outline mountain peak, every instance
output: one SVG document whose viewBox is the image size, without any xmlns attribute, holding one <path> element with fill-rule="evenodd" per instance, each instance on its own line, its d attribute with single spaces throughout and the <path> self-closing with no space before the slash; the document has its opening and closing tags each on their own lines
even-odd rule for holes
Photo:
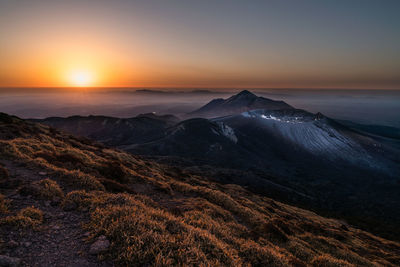
<svg viewBox="0 0 400 267">
<path fill-rule="evenodd" d="M 251 101 L 249 102 L 251 102 L 257 99 L 259 97 L 247 90 L 244 90 L 238 93 L 239 94 L 234 95 L 227 99 L 228 103 L 229 102 L 235 101 L 233 102 L 239 101 L 241 102 L 246 100 L 246 104 L 250 104 L 248 103 L 247 102 Z"/>
<path fill-rule="evenodd" d="M 247 90 L 243 90 L 237 94 L 230 97 L 226 99 L 215 99 L 211 101 L 202 107 L 188 114 L 192 117 L 197 116 L 206 118 L 219 117 L 241 113 L 245 111 L 252 110 L 260 109 L 271 110 L 292 109 L 293 107 L 282 101 L 278 101 L 258 96 Z"/>
<path fill-rule="evenodd" d="M 244 90 L 235 95 L 238 96 L 252 96 L 256 97 L 256 95 L 251 92 L 247 90 Z"/>
</svg>

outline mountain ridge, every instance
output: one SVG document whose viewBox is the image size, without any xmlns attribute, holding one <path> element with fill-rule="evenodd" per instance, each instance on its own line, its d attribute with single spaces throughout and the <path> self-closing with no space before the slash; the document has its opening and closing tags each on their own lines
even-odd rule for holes
<svg viewBox="0 0 400 267">
<path fill-rule="evenodd" d="M 247 90 L 243 90 L 237 94 L 230 97 L 226 99 L 219 98 L 211 100 L 211 101 L 198 109 L 187 114 L 187 116 L 192 117 L 199 117 L 212 118 L 225 116 L 243 112 L 250 110 L 257 109 L 279 110 L 280 109 L 289 109 L 294 108 L 283 101 L 277 101 L 262 97 L 259 97 Z"/>
<path fill-rule="evenodd" d="M 31 121 L 43 123 L 51 126 L 79 136 L 84 136 L 102 142 L 106 144 L 115 146 L 127 143 L 139 143 L 146 142 L 163 135 L 163 131 L 166 127 L 171 126 L 179 121 L 179 119 L 172 115 L 161 115 L 161 116 L 151 113 L 146 114 L 141 114 L 132 118 L 120 118 L 105 116 L 73 116 L 65 118 L 59 117 L 51 117 L 44 119 L 32 119 Z"/>
</svg>

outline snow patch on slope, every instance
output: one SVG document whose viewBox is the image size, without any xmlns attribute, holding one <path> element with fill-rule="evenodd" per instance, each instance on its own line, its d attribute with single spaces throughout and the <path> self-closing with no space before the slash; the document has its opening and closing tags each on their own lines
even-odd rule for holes
<svg viewBox="0 0 400 267">
<path fill-rule="evenodd" d="M 288 140 L 296 146 L 306 150 L 316 155 L 324 155 L 333 160 L 338 159 L 342 159 L 347 161 L 356 162 L 371 163 L 372 157 L 361 147 L 362 146 L 350 137 L 343 134 L 328 124 L 327 124 L 325 120 L 317 120 L 310 116 L 281 116 L 274 114 L 274 115 L 263 112 L 244 112 L 241 116 L 248 118 L 257 119 L 266 127 L 277 134 L 283 137 L 284 140 Z"/>
<path fill-rule="evenodd" d="M 179 126 L 175 128 L 171 133 L 171 135 L 173 135 L 177 134 L 177 133 L 185 130 L 185 126 L 183 124 L 179 124 L 181 125 L 177 125 Z"/>
<path fill-rule="evenodd" d="M 231 140 L 232 142 L 237 143 L 238 139 L 235 134 L 234 130 L 230 127 L 222 122 L 217 122 L 218 125 L 222 134 L 223 135 Z M 220 134 L 218 133 L 217 133 L 213 128 L 213 132 L 217 134 Z"/>
<path fill-rule="evenodd" d="M 241 115 L 248 118 L 257 118 L 261 117 L 262 119 L 278 121 L 289 123 L 302 123 L 304 122 L 301 117 L 295 116 L 284 116 L 278 117 L 271 114 L 258 114 L 255 112 L 250 112 L 252 111 L 248 112 L 243 112 Z"/>
</svg>

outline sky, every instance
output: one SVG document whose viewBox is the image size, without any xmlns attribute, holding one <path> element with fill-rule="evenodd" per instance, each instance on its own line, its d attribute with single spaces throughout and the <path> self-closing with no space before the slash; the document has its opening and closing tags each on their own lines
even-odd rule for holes
<svg viewBox="0 0 400 267">
<path fill-rule="evenodd" d="M 350 88 L 373 89 L 400 89 L 400 0 L 326 0 L 226 1 L 222 0 L 198 1 L 148 0 L 144 1 L 122 0 L 107 1 L 71 0 L 60 1 L 34 0 L 0 0 L 0 87 L 68 87 L 73 86 L 124 87 L 279 88 Z"/>
</svg>

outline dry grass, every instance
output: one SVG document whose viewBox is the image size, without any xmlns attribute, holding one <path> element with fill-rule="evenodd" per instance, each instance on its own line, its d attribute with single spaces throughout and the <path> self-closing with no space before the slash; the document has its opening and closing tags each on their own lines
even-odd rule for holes
<svg viewBox="0 0 400 267">
<path fill-rule="evenodd" d="M 38 199 L 53 200 L 59 199 L 61 200 L 64 196 L 64 194 L 58 183 L 50 179 L 44 179 L 24 186 L 19 189 L 19 193 L 22 195 L 31 195 Z"/>
<path fill-rule="evenodd" d="M 51 199 L 58 198 L 63 198 L 64 196 L 64 194 L 62 190 L 58 184 L 54 181 L 50 179 L 46 179 L 39 181 L 38 184 L 41 188 L 41 189 L 40 193 L 43 198 Z"/>
<path fill-rule="evenodd" d="M 29 218 L 36 222 L 41 223 L 43 222 L 43 212 L 40 210 L 31 206 L 33 207 L 29 207 L 22 209 L 19 213 L 19 215 L 22 216 Z"/>
<path fill-rule="evenodd" d="M 0 126 L 0 147 L 0 155 L 34 168 L 44 170 L 68 192 L 63 201 L 63 207 L 90 213 L 90 221 L 86 226 L 92 233 L 91 238 L 104 234 L 112 242 L 109 251 L 101 256 L 112 258 L 118 265 L 141 266 L 145 265 L 156 266 L 309 266 L 372 266 L 378 265 L 400 266 L 400 244 L 377 237 L 349 226 L 345 227 L 341 221 L 321 217 L 312 212 L 277 202 L 271 199 L 254 194 L 236 185 L 221 185 L 197 176 L 186 174 L 180 170 L 168 168 L 150 161 L 146 161 L 123 152 L 110 149 L 37 125 L 25 125 L 21 122 L 17 127 Z M 40 222 L 40 216 L 30 210 L 1 220 L 22 226 Z M 51 197 L 60 193 L 55 183 L 48 181 L 41 184 Z M 19 129 L 13 136 L 6 134 L 11 129 Z"/>
<path fill-rule="evenodd" d="M 352 267 L 356 265 L 351 264 L 346 261 L 341 260 L 337 259 L 334 258 L 329 255 L 319 255 L 321 256 L 317 256 L 311 261 L 311 265 L 317 267 Z"/>
<path fill-rule="evenodd" d="M 7 180 L 9 178 L 9 174 L 7 170 L 7 169 L 0 165 L 0 180 Z"/>
<path fill-rule="evenodd" d="M 43 212 L 40 210 L 36 208 L 32 207 L 28 207 L 23 209 L 16 215 L 8 216 L 1 219 L 0 220 L 0 226 L 7 226 L 16 229 L 30 228 L 28 227 L 34 228 L 39 225 L 42 224 L 43 220 Z"/>
<path fill-rule="evenodd" d="M 0 194 L 0 214 L 3 214 L 8 212 L 8 202 L 5 198 L 4 195 Z"/>
</svg>

